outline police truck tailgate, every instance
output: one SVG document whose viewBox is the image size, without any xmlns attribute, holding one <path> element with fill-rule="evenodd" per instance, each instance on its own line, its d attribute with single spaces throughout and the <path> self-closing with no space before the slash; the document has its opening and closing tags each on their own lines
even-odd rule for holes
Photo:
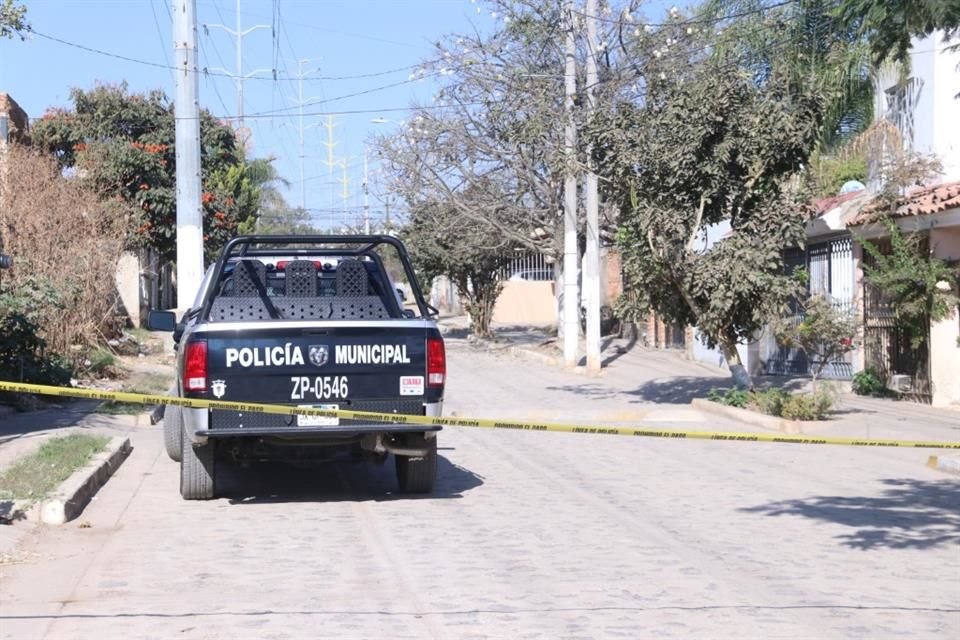
<svg viewBox="0 0 960 640">
<path fill-rule="evenodd" d="M 442 393 L 443 371 L 430 371 L 428 352 L 443 343 L 437 330 L 404 322 L 382 321 L 379 327 L 355 326 L 263 329 L 240 336 L 234 331 L 206 330 L 194 335 L 191 344 L 205 343 L 207 389 L 191 395 L 216 399 L 365 411 L 380 411 L 423 415 L 425 403 L 439 402 Z M 215 435 L 220 429 L 244 429 L 253 436 L 252 430 L 297 427 L 360 426 L 355 422 L 322 417 L 249 414 L 217 410 L 211 414 L 210 434 Z M 394 428 L 381 424 L 366 427 L 387 430 Z"/>
</svg>

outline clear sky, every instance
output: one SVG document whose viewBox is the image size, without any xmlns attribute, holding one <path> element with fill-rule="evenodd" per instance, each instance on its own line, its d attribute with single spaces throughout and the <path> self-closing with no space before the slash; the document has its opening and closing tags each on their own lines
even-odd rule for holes
<svg viewBox="0 0 960 640">
<path fill-rule="evenodd" d="M 432 43 L 446 34 L 492 30 L 497 20 L 480 0 L 239 0 L 241 29 L 267 24 L 243 37 L 243 74 L 255 74 L 244 82 L 244 113 L 252 133 L 252 153 L 256 156 L 275 156 L 278 169 L 292 184 L 286 195 L 292 206 L 301 204 L 297 74 L 303 71 L 302 95 L 305 114 L 336 113 L 332 139 L 335 162 L 346 161 L 347 195 L 343 198 L 343 167 L 328 167 L 326 115 L 304 116 L 304 200 L 317 225 L 359 221 L 361 215 L 364 142 L 408 117 L 403 110 L 415 103 L 429 103 L 437 86 L 429 79 L 410 79 L 417 65 L 432 56 Z M 175 91 L 169 66 L 173 61 L 171 0 L 26 0 L 29 20 L 36 32 L 25 40 L 0 41 L 0 91 L 7 92 L 35 119 L 51 106 L 69 106 L 70 88 L 125 82 L 133 92 L 161 88 L 172 98 Z M 236 83 L 222 72 L 236 74 L 236 39 L 215 23 L 237 30 L 237 0 L 197 0 L 200 64 L 213 72 L 200 78 L 200 102 L 216 116 L 234 116 L 238 113 Z M 379 192 L 375 159 L 370 158 L 371 192 Z M 104 52 L 96 53 L 44 38 L 40 34 Z M 371 196 L 371 210 L 379 215 L 382 205 Z"/>
</svg>

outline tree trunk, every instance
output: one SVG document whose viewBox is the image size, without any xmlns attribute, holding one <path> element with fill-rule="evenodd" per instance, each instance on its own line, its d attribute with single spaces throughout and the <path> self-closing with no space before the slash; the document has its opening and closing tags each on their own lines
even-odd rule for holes
<svg viewBox="0 0 960 640">
<path fill-rule="evenodd" d="M 465 303 L 465 309 L 470 317 L 470 329 L 472 334 L 481 338 L 493 338 L 491 327 L 494 307 L 501 290 L 502 286 L 498 281 L 466 276 L 461 276 L 456 281 L 457 289 Z"/>
<path fill-rule="evenodd" d="M 471 331 L 475 336 L 483 338 L 492 338 L 493 336 L 490 326 L 492 322 L 493 310 L 497 296 L 478 296 L 478 298 L 469 302 L 469 308 L 471 320 Z"/>
<path fill-rule="evenodd" d="M 748 371 L 741 361 L 737 348 L 737 341 L 724 341 L 720 346 L 732 375 L 735 386 L 739 388 L 751 389 L 753 386 L 751 377 Z"/>
</svg>

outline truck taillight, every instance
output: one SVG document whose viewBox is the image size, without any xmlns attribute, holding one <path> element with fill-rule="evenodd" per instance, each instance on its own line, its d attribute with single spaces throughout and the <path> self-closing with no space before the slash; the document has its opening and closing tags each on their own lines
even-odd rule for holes
<svg viewBox="0 0 960 640">
<path fill-rule="evenodd" d="M 207 390 L 207 343 L 205 340 L 189 341 L 186 346 L 184 373 L 183 374 L 183 387 L 184 391 L 195 392 L 202 392 Z"/>
<path fill-rule="evenodd" d="M 431 387 L 442 387 L 445 382 L 446 365 L 445 348 L 444 343 L 442 338 L 431 338 L 427 338 L 427 384 Z"/>
</svg>

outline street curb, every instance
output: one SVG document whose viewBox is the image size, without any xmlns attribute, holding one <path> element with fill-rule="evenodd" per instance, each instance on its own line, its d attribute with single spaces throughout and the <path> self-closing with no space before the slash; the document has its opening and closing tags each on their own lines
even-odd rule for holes
<svg viewBox="0 0 960 640">
<path fill-rule="evenodd" d="M 803 421 L 790 420 L 758 413 L 753 411 L 725 405 L 703 398 L 696 398 L 691 401 L 691 406 L 701 411 L 735 419 L 742 422 L 770 430 L 778 431 L 788 434 L 803 434 L 805 425 Z"/>
<path fill-rule="evenodd" d="M 562 359 L 524 347 L 511 346 L 506 349 L 512 357 L 524 358 L 539 362 L 551 366 L 563 366 Z"/>
<path fill-rule="evenodd" d="M 128 437 L 113 437 L 104 451 L 100 452 L 83 468 L 77 471 L 59 486 L 52 497 L 45 500 L 40 504 L 39 513 L 41 523 L 54 525 L 63 524 L 77 517 L 92 498 L 127 458 L 132 448 Z"/>
<path fill-rule="evenodd" d="M 930 456 L 926 465 L 932 469 L 957 475 L 960 475 L 960 458 L 954 457 Z"/>
<path fill-rule="evenodd" d="M 129 438 L 120 436 L 111 438 L 105 450 L 96 455 L 88 464 L 75 472 L 55 489 L 51 497 L 37 503 L 22 500 L 3 505 L 7 511 L 3 518 L 10 521 L 25 520 L 54 525 L 64 524 L 77 517 L 98 491 L 106 483 L 128 456 L 132 449 Z"/>
<path fill-rule="evenodd" d="M 506 345 L 489 340 L 470 336 L 467 341 L 491 352 L 500 352 L 515 358 L 533 361 L 549 366 L 559 368 L 578 375 L 584 375 L 603 376 L 602 370 L 599 374 L 590 374 L 584 366 L 566 367 L 562 357 L 549 355 L 528 347 L 513 345 Z"/>
</svg>

